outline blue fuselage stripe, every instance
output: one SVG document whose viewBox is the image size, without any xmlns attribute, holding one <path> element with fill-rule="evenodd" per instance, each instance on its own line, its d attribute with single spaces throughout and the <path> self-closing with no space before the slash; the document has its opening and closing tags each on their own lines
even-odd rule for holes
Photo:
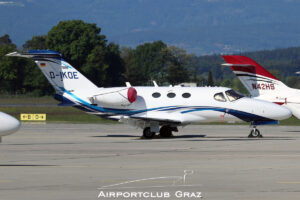
<svg viewBox="0 0 300 200">
<path fill-rule="evenodd" d="M 250 113 L 245 112 L 226 108 L 215 107 L 201 106 L 191 106 L 187 107 L 177 106 L 169 106 L 153 108 L 148 109 L 136 110 L 120 109 L 104 108 L 96 106 L 94 106 L 89 103 L 85 101 L 68 91 L 63 88 L 60 88 L 60 89 L 74 98 L 79 101 L 81 106 L 86 107 L 91 110 L 105 113 L 109 113 L 125 115 L 132 115 L 145 112 L 157 110 L 160 111 L 168 111 L 185 108 L 192 108 L 181 112 L 179 113 L 183 114 L 200 111 L 206 111 L 208 110 L 221 112 L 229 114 L 234 116 L 242 120 L 247 122 L 256 121 L 275 121 L 275 120 L 267 118 L 257 115 Z"/>
</svg>

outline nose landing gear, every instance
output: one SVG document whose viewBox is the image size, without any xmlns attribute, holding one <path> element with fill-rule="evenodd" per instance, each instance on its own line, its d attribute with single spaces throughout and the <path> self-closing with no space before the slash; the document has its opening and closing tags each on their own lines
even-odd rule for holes
<svg viewBox="0 0 300 200">
<path fill-rule="evenodd" d="M 262 138 L 263 137 L 259 130 L 255 127 L 257 126 L 253 126 L 252 131 L 251 129 L 249 136 L 248 134 L 248 138 Z"/>
</svg>

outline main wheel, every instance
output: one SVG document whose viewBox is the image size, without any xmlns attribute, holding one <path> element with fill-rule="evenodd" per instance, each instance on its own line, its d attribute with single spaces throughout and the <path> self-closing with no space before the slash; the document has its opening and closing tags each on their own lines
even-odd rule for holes
<svg viewBox="0 0 300 200">
<path fill-rule="evenodd" d="M 160 136 L 166 138 L 173 136 L 172 135 L 172 128 L 169 126 L 162 126 L 160 129 Z"/>
<path fill-rule="evenodd" d="M 251 138 L 255 138 L 262 137 L 262 135 L 261 135 L 259 130 L 257 129 L 252 129 L 248 137 Z"/>
<path fill-rule="evenodd" d="M 150 139 L 154 137 L 155 133 L 156 132 L 151 132 L 151 131 L 150 127 L 146 127 L 143 131 L 143 137 L 147 139 Z"/>
</svg>

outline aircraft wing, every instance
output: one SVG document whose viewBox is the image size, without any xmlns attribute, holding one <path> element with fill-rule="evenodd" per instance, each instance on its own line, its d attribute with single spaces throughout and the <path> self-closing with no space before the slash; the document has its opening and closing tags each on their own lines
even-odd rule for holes
<svg viewBox="0 0 300 200">
<path fill-rule="evenodd" d="M 125 119 L 135 121 L 144 121 L 151 122 L 149 121 L 158 122 L 161 124 L 182 124 L 182 121 L 174 119 L 169 119 L 165 117 L 161 117 L 137 116 L 129 116 L 125 118 Z M 106 114 L 94 113 L 90 113 L 96 115 L 97 115 L 104 118 L 116 121 L 124 120 L 124 117 L 123 115 L 112 115 Z"/>
<path fill-rule="evenodd" d="M 133 119 L 147 121 L 153 121 L 158 122 L 164 124 L 181 124 L 182 122 L 178 120 L 168 119 L 161 118 L 145 117 L 139 117 L 131 116 L 130 119 Z"/>
</svg>

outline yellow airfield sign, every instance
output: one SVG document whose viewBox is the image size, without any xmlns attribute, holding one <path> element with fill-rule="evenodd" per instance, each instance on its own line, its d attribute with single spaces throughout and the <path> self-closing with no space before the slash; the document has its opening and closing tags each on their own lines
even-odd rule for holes
<svg viewBox="0 0 300 200">
<path fill-rule="evenodd" d="M 20 120 L 23 121 L 46 121 L 46 114 L 33 114 L 21 113 L 20 116 Z"/>
</svg>

